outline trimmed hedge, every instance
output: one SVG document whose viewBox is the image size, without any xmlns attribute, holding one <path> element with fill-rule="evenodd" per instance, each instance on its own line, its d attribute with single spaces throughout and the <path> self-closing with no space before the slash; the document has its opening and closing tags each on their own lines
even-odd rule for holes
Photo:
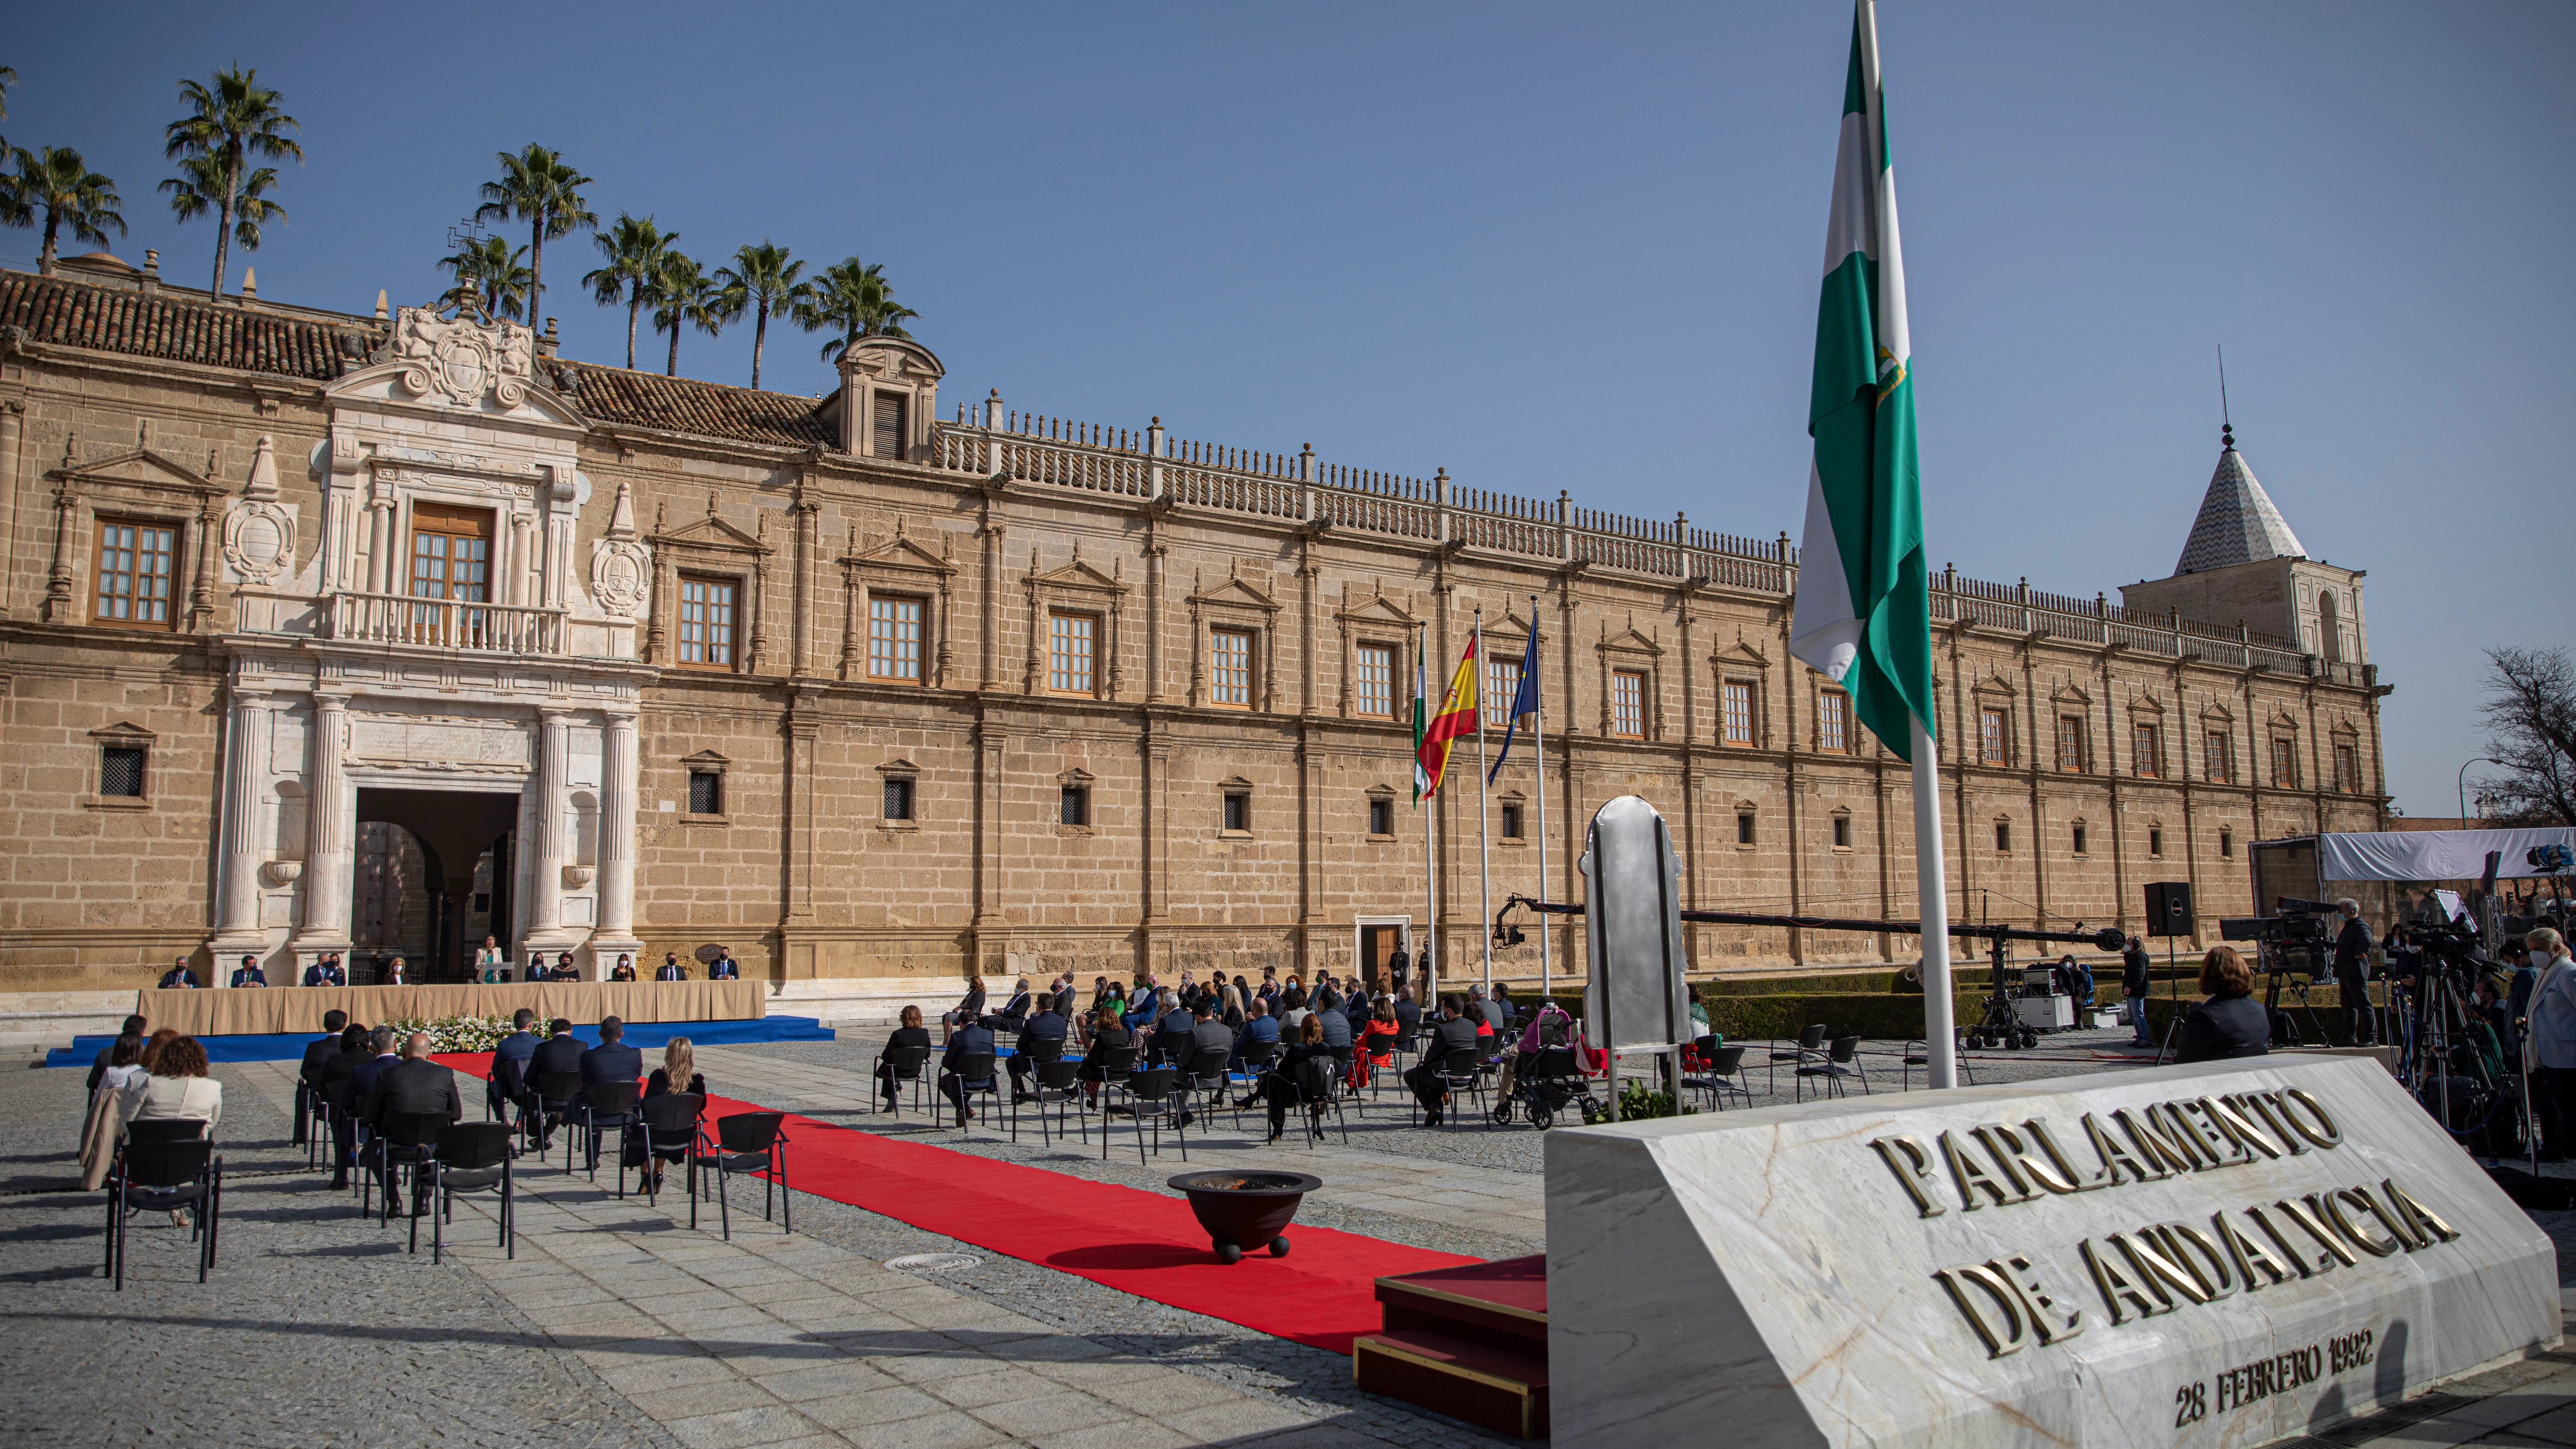
<svg viewBox="0 0 2576 1449">
<path fill-rule="evenodd" d="M 1879 1040 L 1907 1040 L 1921 1037 L 1923 1029 L 1923 998 L 1918 994 L 1851 993 L 1833 994 L 1726 996 L 1706 1000 L 1713 1028 L 1731 1041 L 1794 1039 L 1810 1024 L 1825 1023 L 1829 1038 L 1850 1035 Z M 1963 1025 L 1977 1020 L 1983 1011 L 1983 996 L 1963 994 L 1955 998 L 1954 1019 Z"/>
</svg>

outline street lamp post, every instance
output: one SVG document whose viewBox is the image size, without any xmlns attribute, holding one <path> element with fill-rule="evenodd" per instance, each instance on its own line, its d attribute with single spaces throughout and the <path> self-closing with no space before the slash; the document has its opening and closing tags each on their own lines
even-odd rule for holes
<svg viewBox="0 0 2576 1449">
<path fill-rule="evenodd" d="M 2465 772 L 2468 767 L 2477 763 L 2505 763 L 2489 757 L 2474 757 L 2464 762 L 2454 783 L 2459 794 L 2459 816 L 2465 829 L 2468 821 L 2465 798 Z"/>
</svg>

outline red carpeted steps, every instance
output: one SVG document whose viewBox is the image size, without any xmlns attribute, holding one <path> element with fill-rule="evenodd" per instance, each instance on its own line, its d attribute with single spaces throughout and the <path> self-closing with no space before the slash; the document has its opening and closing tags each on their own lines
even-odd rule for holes
<svg viewBox="0 0 2576 1449">
<path fill-rule="evenodd" d="M 1378 1278 L 1375 1295 L 1381 1306 L 1382 1330 L 1358 1337 L 1353 1346 L 1354 1382 L 1359 1387 L 1526 1440 L 1549 1437 L 1545 1258 L 1533 1256 Z"/>
</svg>

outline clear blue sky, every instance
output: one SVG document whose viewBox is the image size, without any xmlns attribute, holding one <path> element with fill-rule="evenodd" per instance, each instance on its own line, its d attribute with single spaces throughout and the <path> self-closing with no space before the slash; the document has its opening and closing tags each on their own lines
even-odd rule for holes
<svg viewBox="0 0 2576 1449">
<path fill-rule="evenodd" d="M 1760 536 L 1798 528 L 1807 465 L 1803 405 L 1850 12 L 1826 0 L 1804 5 L 797 6 L 46 6 L 18 16 L 0 58 L 22 76 L 1 131 L 13 145 L 75 145 L 123 188 L 129 259 L 156 245 L 174 278 L 204 278 L 212 223 L 175 224 L 156 188 L 177 81 L 238 59 L 284 91 L 310 157 L 277 190 L 293 215 L 254 258 L 266 298 L 353 310 L 432 297 L 447 236 L 502 150 L 541 140 L 590 173 L 595 211 L 652 213 L 709 263 L 766 236 L 819 263 L 852 254 L 883 263 L 962 400 L 996 386 L 1015 407 L 1268 449 L 1548 496 Z M 2244 454 L 2315 554 L 2366 570 L 2373 657 L 2397 691 L 2385 704 L 2392 787 L 2410 814 L 2452 814 L 2454 770 L 2477 750 L 2481 647 L 2574 644 L 2566 433 L 2576 10 L 2559 4 L 1887 4 L 1881 17 L 1912 303 L 1933 561 L 2081 596 L 2170 571 L 2217 455 L 2213 345 L 2223 341 Z M 590 250 L 580 239 L 549 248 L 549 299 L 573 357 L 618 361 L 624 321 L 575 287 Z M 811 338 L 772 330 L 768 381 L 809 393 L 832 385 Z M 682 342 L 685 373 L 746 380 L 750 334 Z M 31 263 L 34 233 L 5 232 L 0 261 Z"/>
</svg>

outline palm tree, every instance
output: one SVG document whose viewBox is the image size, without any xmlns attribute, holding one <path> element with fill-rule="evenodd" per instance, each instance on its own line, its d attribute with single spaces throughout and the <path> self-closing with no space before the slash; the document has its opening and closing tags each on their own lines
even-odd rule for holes
<svg viewBox="0 0 2576 1449">
<path fill-rule="evenodd" d="M 533 272 L 521 263 L 530 250 L 526 247 L 511 248 L 503 238 L 485 236 L 463 240 L 457 252 L 440 260 L 439 265 L 451 272 L 456 281 L 454 290 L 475 295 L 486 315 L 496 319 L 528 315 Z"/>
<path fill-rule="evenodd" d="M 531 142 L 517 155 L 495 153 L 502 170 L 501 180 L 484 183 L 480 192 L 484 199 L 474 215 L 478 222 L 492 216 L 530 223 L 529 271 L 532 276 L 527 318 L 533 326 L 542 304 L 542 248 L 545 240 L 567 236 L 579 228 L 596 226 L 598 220 L 576 189 L 593 181 L 564 164 L 556 153 Z"/>
<path fill-rule="evenodd" d="M 245 197 L 255 200 L 274 179 L 274 172 L 264 172 L 268 181 L 250 185 L 254 160 L 292 157 L 302 163 L 301 145 L 284 133 L 301 130 L 298 121 L 280 111 L 281 93 L 257 86 L 255 70 L 235 69 L 214 73 L 210 85 L 183 80 L 178 91 L 193 113 L 165 126 L 165 155 L 173 160 L 205 158 L 211 166 L 191 169 L 185 182 L 165 184 L 164 189 L 182 189 L 172 204 L 182 221 L 212 208 L 219 216 L 211 295 L 218 300 L 224 295 L 228 243 L 236 237 L 235 209 Z M 272 202 L 259 201 L 263 216 L 285 219 Z M 199 199 L 192 205 L 186 198 L 191 191 Z M 256 248 L 256 240 L 245 240 L 245 248 Z M 256 221 L 248 231 L 256 238 Z"/>
<path fill-rule="evenodd" d="M 629 312 L 626 365 L 631 371 L 635 366 L 635 346 L 639 313 L 651 288 L 651 279 L 679 233 L 660 231 L 651 216 L 640 220 L 622 212 L 613 226 L 594 234 L 594 241 L 608 263 L 582 277 L 600 305 L 609 306 L 624 300 Z"/>
<path fill-rule="evenodd" d="M 644 298 L 652 308 L 656 330 L 671 333 L 666 375 L 675 377 L 679 339 L 685 327 L 694 326 L 714 337 L 740 310 L 696 260 L 674 251 L 667 253 L 653 275 Z"/>
<path fill-rule="evenodd" d="M 162 180 L 159 189 L 172 194 L 171 204 L 178 221 L 192 220 L 212 210 L 230 217 L 230 238 L 246 252 L 254 252 L 260 247 L 264 223 L 286 224 L 286 209 L 265 195 L 276 182 L 276 170 L 264 167 L 240 176 L 228 203 L 224 191 L 226 176 L 221 158 L 210 155 L 184 157 L 177 163 L 183 176 Z"/>
<path fill-rule="evenodd" d="M 750 386 L 759 390 L 767 320 L 774 311 L 783 315 L 806 302 L 813 293 L 812 284 L 799 280 L 805 264 L 790 260 L 788 251 L 765 240 L 757 247 L 746 245 L 738 249 L 733 266 L 719 268 L 715 273 L 736 315 L 747 309 L 755 313 L 755 345 Z"/>
<path fill-rule="evenodd" d="M 792 315 L 800 327 L 810 332 L 838 327 L 843 335 L 826 343 L 819 352 L 823 361 L 834 361 L 864 334 L 909 338 L 899 324 L 902 319 L 916 318 L 917 313 L 892 302 L 892 286 L 882 277 L 882 264 L 864 264 L 855 256 L 825 268 L 806 299 L 799 302 Z"/>
<path fill-rule="evenodd" d="M 0 219 L 11 225 L 35 225 L 35 213 L 42 212 L 41 275 L 55 275 L 59 233 L 67 226 L 75 238 L 106 246 L 108 227 L 122 235 L 128 229 L 117 209 L 121 202 L 111 178 L 89 171 L 79 153 L 69 148 L 46 147 L 36 154 L 19 147 L 12 153 L 17 173 L 0 179 Z"/>
<path fill-rule="evenodd" d="M 17 83 L 18 77 L 14 69 L 6 66 L 0 66 L 0 120 L 6 120 L 6 92 L 9 87 Z M 0 138 L 0 154 L 7 154 L 7 149 L 5 138 Z"/>
</svg>

